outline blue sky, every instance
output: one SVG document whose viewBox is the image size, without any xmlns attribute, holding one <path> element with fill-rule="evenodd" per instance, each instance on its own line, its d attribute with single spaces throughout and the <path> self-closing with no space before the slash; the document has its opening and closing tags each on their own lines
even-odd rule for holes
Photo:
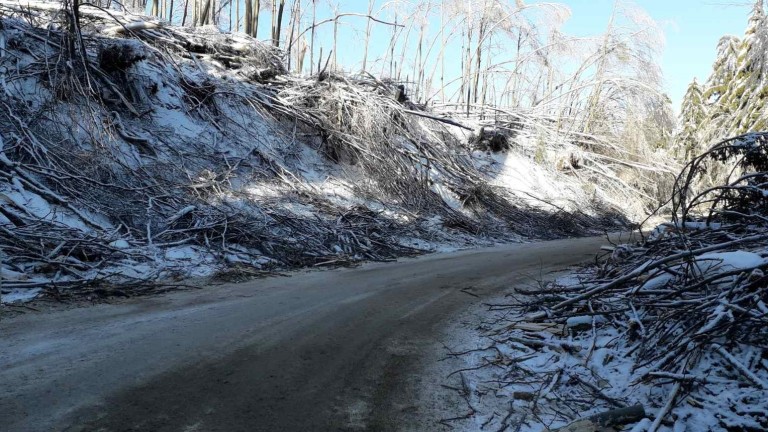
<svg viewBox="0 0 768 432">
<path fill-rule="evenodd" d="M 753 1 L 705 0 L 639 0 L 634 3 L 642 8 L 662 26 L 666 39 L 662 65 L 665 81 L 665 87 L 677 110 L 687 87 L 695 75 L 702 82 L 708 77 L 716 52 L 716 43 L 722 35 L 731 34 L 741 37 L 746 27 Z M 606 27 L 614 0 L 567 0 L 562 2 L 571 8 L 572 16 L 563 29 L 567 33 L 577 35 L 592 35 L 602 32 Z"/>
</svg>

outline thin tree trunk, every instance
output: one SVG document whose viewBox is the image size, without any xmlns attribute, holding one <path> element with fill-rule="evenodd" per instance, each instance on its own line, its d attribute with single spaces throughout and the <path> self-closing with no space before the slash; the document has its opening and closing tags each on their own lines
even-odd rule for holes
<svg viewBox="0 0 768 432">
<path fill-rule="evenodd" d="M 441 44 L 440 59 L 439 59 L 441 70 L 440 80 L 441 92 L 441 103 L 445 104 L 445 83 L 444 79 L 445 75 L 445 58 L 444 53 L 445 47 L 444 24 L 445 26 L 444 17 L 444 2 L 441 2 L 441 31 L 440 29 Z"/>
<path fill-rule="evenodd" d="M 253 25 L 253 13 L 252 4 L 251 0 L 244 0 L 244 33 L 250 36 L 254 36 L 252 25 Z"/>
<path fill-rule="evenodd" d="M 270 29 L 270 33 L 273 47 L 275 44 L 275 28 L 277 28 L 277 0 L 272 0 L 272 25 Z"/>
<path fill-rule="evenodd" d="M 211 4 L 213 0 L 202 0 L 205 2 L 201 6 L 201 10 L 199 20 L 200 25 L 206 25 L 210 24 L 211 18 Z"/>
<path fill-rule="evenodd" d="M 337 69 L 337 51 L 338 53 L 337 45 L 338 39 L 337 41 L 338 35 L 338 17 L 334 19 L 333 38 L 333 53 L 332 51 L 333 59 L 333 71 L 335 72 Z M 334 10 L 335 16 L 338 16 L 338 10 Z"/>
<path fill-rule="evenodd" d="M 297 8 L 299 5 L 299 0 L 294 0 L 290 20 L 290 33 L 289 33 L 287 50 L 288 56 L 288 71 L 290 72 L 292 64 L 292 58 L 293 60 L 292 52 L 294 48 L 294 36 L 296 27 L 296 23 L 299 17 L 298 15 Z"/>
<path fill-rule="evenodd" d="M 252 33 L 251 37 L 257 38 L 258 36 L 259 21 L 260 15 L 260 0 L 253 0 L 252 11 L 252 19 L 253 21 L 251 25 Z"/>
<path fill-rule="evenodd" d="M 316 0 L 312 0 L 312 27 L 311 31 L 310 52 L 310 70 L 309 72 L 312 76 L 314 65 L 315 40 L 316 12 Z"/>
<path fill-rule="evenodd" d="M 372 21 L 371 17 L 373 13 L 373 9 L 375 0 L 369 0 L 368 14 L 369 16 L 367 20 L 366 33 L 364 48 L 362 67 L 362 71 L 367 71 L 367 62 L 372 25 Z"/>
<path fill-rule="evenodd" d="M 284 12 L 285 0 L 280 0 L 277 15 L 276 21 L 276 25 L 273 38 L 273 45 L 278 48 L 280 45 L 281 30 L 283 17 Z"/>
<path fill-rule="evenodd" d="M 417 62 L 414 66 L 414 71 L 417 89 L 416 96 L 417 100 L 421 98 L 421 95 L 426 92 L 423 87 L 424 70 L 423 59 L 424 54 L 423 51 L 423 42 L 425 31 L 426 16 L 429 10 L 425 8 L 424 17 L 422 21 L 420 31 L 417 52 Z"/>
<path fill-rule="evenodd" d="M 271 42 L 274 46 L 275 35 L 275 31 L 277 14 L 277 0 L 272 0 L 271 9 L 271 17 L 270 38 Z"/>
<path fill-rule="evenodd" d="M 465 80 L 466 75 L 465 72 L 465 58 L 464 54 L 465 48 L 465 32 L 463 28 L 462 31 L 461 38 L 462 44 L 460 54 L 460 68 L 462 76 L 461 75 L 458 102 L 459 104 L 463 104 L 464 100 L 463 101 L 464 96 Z"/>
<path fill-rule="evenodd" d="M 182 26 L 185 26 L 186 24 L 188 13 L 189 4 L 189 0 L 185 0 L 184 5 L 184 9 L 182 19 Z"/>
<path fill-rule="evenodd" d="M 470 113 L 471 97 L 471 85 L 472 69 L 471 56 L 472 36 L 473 32 L 471 27 L 468 27 L 467 40 L 465 56 L 466 56 L 464 63 L 466 69 L 464 74 L 464 78 L 462 81 L 466 83 L 466 115 L 468 118 Z"/>
<path fill-rule="evenodd" d="M 394 61 L 395 47 L 397 42 L 398 34 L 397 26 L 398 22 L 398 14 L 395 10 L 395 25 L 393 28 L 393 32 L 392 39 L 390 45 L 390 69 L 389 78 L 395 78 L 394 71 Z"/>
<path fill-rule="evenodd" d="M 482 47 L 487 27 L 487 23 L 485 17 L 482 17 L 480 23 L 476 52 L 476 62 L 474 79 L 473 92 L 473 102 L 476 103 L 478 102 L 479 92 L 479 86 L 481 66 Z"/>
<path fill-rule="evenodd" d="M 413 25 L 408 25 L 408 29 L 403 39 L 403 46 L 400 55 L 399 68 L 396 67 L 397 73 L 397 80 L 399 81 L 402 73 L 402 69 L 405 67 L 406 61 L 405 59 L 407 54 L 408 42 L 410 38 L 410 33 Z M 415 17 L 410 21 L 415 22 Z"/>
</svg>

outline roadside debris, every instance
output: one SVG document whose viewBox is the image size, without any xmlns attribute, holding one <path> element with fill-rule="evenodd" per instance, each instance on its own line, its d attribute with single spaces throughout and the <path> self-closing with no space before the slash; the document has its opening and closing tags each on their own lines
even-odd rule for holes
<svg viewBox="0 0 768 432">
<path fill-rule="evenodd" d="M 672 223 L 654 231 L 642 244 L 611 246 L 595 266 L 537 289 L 518 289 L 507 305 L 494 305 L 494 317 L 484 335 L 488 345 L 465 355 L 478 368 L 469 379 L 474 389 L 468 401 L 478 412 L 474 420 L 480 430 L 561 431 L 603 430 L 592 426 L 598 413 L 631 410 L 633 415 L 622 417 L 627 422 L 613 425 L 620 430 L 645 431 L 755 431 L 768 429 L 768 288 L 768 205 L 768 134 L 750 134 L 724 141 L 690 162 L 677 179 L 672 200 L 675 213 Z M 702 177 L 718 171 L 726 174 L 720 178 Z"/>
</svg>

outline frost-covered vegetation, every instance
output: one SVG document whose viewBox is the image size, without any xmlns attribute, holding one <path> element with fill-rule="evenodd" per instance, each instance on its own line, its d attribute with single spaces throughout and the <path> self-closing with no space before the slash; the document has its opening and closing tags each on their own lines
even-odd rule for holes
<svg viewBox="0 0 768 432">
<path fill-rule="evenodd" d="M 759 132 L 723 141 L 687 164 L 676 180 L 671 201 L 674 214 L 671 222 L 657 227 L 643 243 L 616 245 L 595 265 L 546 286 L 515 290 L 508 303 L 491 305 L 494 319 L 478 348 L 464 352 L 469 358 L 463 393 L 471 413 L 456 419 L 485 429 L 591 431 L 606 427 L 635 431 L 686 430 L 709 431 L 755 431 L 767 429 L 768 395 L 768 204 L 768 136 Z M 729 174 L 722 184 L 702 189 L 697 187 L 712 166 L 727 166 Z"/>
<path fill-rule="evenodd" d="M 156 290 L 159 282 L 215 273 L 222 278 L 243 278 L 282 268 L 346 264 L 362 260 L 389 259 L 443 246 L 456 247 L 513 240 L 580 234 L 623 223 L 625 215 L 615 203 L 635 189 L 616 175 L 602 152 L 574 152 L 578 146 L 565 141 L 570 135 L 541 125 L 549 120 L 540 116 L 507 114 L 485 122 L 470 118 L 457 119 L 412 100 L 395 81 L 367 74 L 350 76 L 323 69 L 309 77 L 287 73 L 286 51 L 244 35 L 223 32 L 211 27 L 183 28 L 95 6 L 53 2 L 18 2 L 0 1 L 0 165 L 0 238 L 4 302 L 42 294 L 63 298 L 74 294 L 127 295 Z M 570 156 L 561 171 L 542 162 L 541 147 Z"/>
<path fill-rule="evenodd" d="M 768 80 L 768 65 L 766 61 L 766 49 L 768 45 L 768 34 L 764 1 L 756 0 L 752 9 L 744 35 L 740 38 L 732 35 L 722 36 L 717 47 L 717 56 L 710 75 L 703 84 L 693 80 L 682 102 L 678 129 L 675 145 L 679 157 L 686 161 L 691 157 L 704 151 L 712 145 L 727 137 L 765 130 L 768 126 L 768 111 L 766 111 L 766 80 Z"/>
<path fill-rule="evenodd" d="M 496 1 L 446 1 L 369 3 L 367 15 L 334 9 L 330 18 L 317 17 L 316 2 L 135 1 L 131 4 L 0 0 L 0 268 L 3 302 L 22 300 L 41 294 L 62 298 L 74 295 L 135 295 L 193 276 L 241 279 L 288 268 L 344 265 L 365 260 L 384 260 L 435 249 L 593 233 L 641 219 L 661 206 L 674 216 L 640 244 L 618 246 L 577 278 L 519 293 L 512 304 L 493 307 L 503 310 L 483 347 L 472 352 L 479 380 L 467 379 L 462 390 L 471 412 L 454 419 L 485 428 L 529 430 L 562 426 L 582 417 L 582 428 L 611 425 L 628 430 L 764 430 L 768 375 L 766 360 L 766 286 L 768 166 L 765 134 L 751 133 L 707 147 L 723 137 L 764 129 L 764 58 L 767 35 L 762 1 L 756 3 L 744 38 L 723 37 L 711 77 L 703 84 L 694 81 L 686 93 L 674 141 L 669 101 L 660 91 L 658 28 L 644 13 L 618 1 L 604 32 L 589 39 L 570 38 L 559 30 L 570 12 L 563 5 Z M 345 63 L 339 53 L 338 26 L 344 17 L 364 18 L 366 36 L 357 62 Z M 383 25 L 391 35 L 385 52 L 375 53 L 370 41 L 373 25 Z M 256 40 L 263 3 L 271 6 L 270 40 Z M 453 58 L 461 68 L 444 67 Z"/>
<path fill-rule="evenodd" d="M 675 181 L 665 207 L 672 211 L 670 220 L 654 229 L 641 243 L 614 245 L 593 265 L 544 286 L 516 289 L 507 302 L 491 305 L 492 314 L 480 343 L 456 355 L 467 358 L 461 393 L 470 413 L 449 420 L 472 430 L 567 431 L 621 430 L 637 432 L 674 431 L 759 431 L 768 429 L 768 325 L 768 158 L 767 113 L 765 108 L 767 28 L 763 0 L 755 1 L 744 37 L 722 37 L 712 74 L 703 84 L 694 79 L 684 97 L 672 151 L 685 165 Z"/>
<path fill-rule="evenodd" d="M 676 157 L 685 163 L 672 188 L 668 204 L 672 219 L 654 229 L 642 243 L 614 246 L 597 264 L 541 288 L 516 290 L 509 304 L 495 304 L 491 328 L 478 348 L 468 352 L 467 390 L 462 392 L 473 414 L 460 419 L 478 429 L 592 431 L 607 427 L 630 431 L 755 431 L 768 429 L 765 414 L 768 410 L 768 326 L 768 226 L 768 165 L 766 145 L 765 60 L 768 37 L 763 0 L 755 1 L 743 39 L 728 35 L 720 39 L 711 76 L 703 84 L 694 79 L 685 93 L 672 149 Z"/>
</svg>

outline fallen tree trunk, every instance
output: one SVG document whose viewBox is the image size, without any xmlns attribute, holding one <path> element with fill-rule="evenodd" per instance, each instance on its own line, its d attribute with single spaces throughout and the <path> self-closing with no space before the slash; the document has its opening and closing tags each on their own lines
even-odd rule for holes
<svg viewBox="0 0 768 432">
<path fill-rule="evenodd" d="M 603 430 L 602 428 L 627 425 L 642 420 L 646 415 L 644 407 L 638 404 L 633 406 L 615 409 L 596 414 L 583 419 L 578 420 L 564 427 L 555 429 L 547 429 L 548 432 L 593 432 Z"/>
</svg>

